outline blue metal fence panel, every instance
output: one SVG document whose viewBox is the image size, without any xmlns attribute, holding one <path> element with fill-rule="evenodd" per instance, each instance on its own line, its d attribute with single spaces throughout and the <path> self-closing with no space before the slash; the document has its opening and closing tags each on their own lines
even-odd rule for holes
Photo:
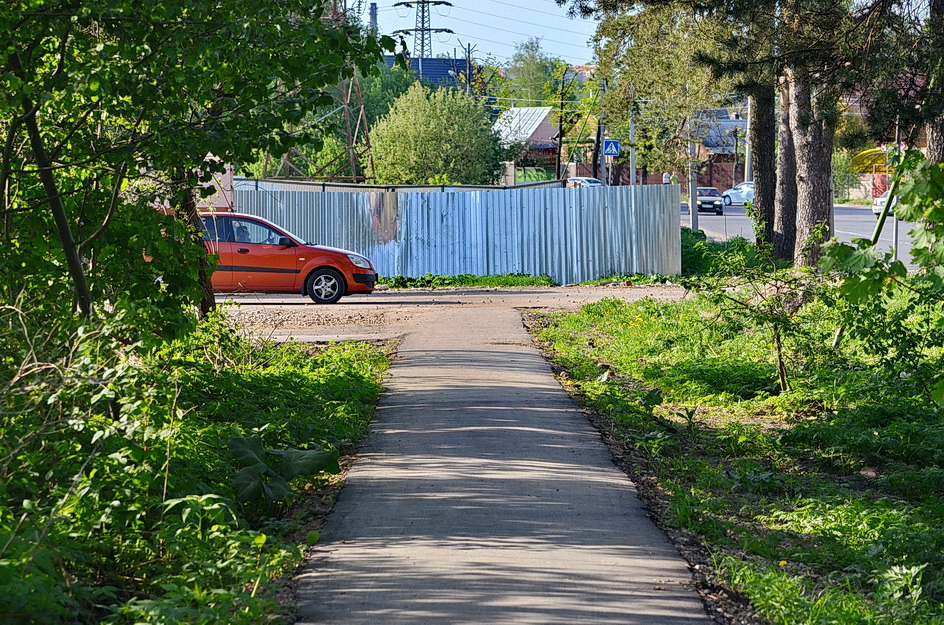
<svg viewBox="0 0 944 625">
<path fill-rule="evenodd" d="M 538 188 L 499 190 L 480 190 L 457 193 L 419 193 L 385 192 L 342 193 L 282 190 L 270 184 L 266 189 L 240 188 L 234 193 L 237 211 L 264 217 L 312 243 L 349 249 L 368 256 L 383 276 L 455 275 L 459 274 L 492 275 L 511 273 L 546 275 L 562 285 L 610 275 L 652 274 L 673 275 L 681 272 L 679 190 L 678 185 L 660 185 L 578 188 Z"/>
</svg>

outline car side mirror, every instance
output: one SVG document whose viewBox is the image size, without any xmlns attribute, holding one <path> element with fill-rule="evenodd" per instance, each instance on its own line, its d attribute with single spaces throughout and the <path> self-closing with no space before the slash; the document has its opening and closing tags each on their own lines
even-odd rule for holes
<svg viewBox="0 0 944 625">
<path fill-rule="evenodd" d="M 279 247 L 295 247 L 294 242 L 288 237 L 283 236 L 279 238 L 278 243 Z"/>
</svg>

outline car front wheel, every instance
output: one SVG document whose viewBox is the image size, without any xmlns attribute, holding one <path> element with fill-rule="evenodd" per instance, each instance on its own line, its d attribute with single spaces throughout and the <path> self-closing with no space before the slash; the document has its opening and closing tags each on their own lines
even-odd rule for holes
<svg viewBox="0 0 944 625">
<path fill-rule="evenodd" d="M 309 296 L 315 303 L 322 304 L 332 304 L 337 302 L 342 296 L 345 290 L 345 285 L 343 277 L 335 270 L 327 268 L 322 268 L 312 273 L 308 278 L 306 285 L 306 290 Z"/>
<path fill-rule="evenodd" d="M 723 198 L 724 204 L 728 206 L 732 205 L 732 201 L 730 196 L 726 195 Z"/>
</svg>

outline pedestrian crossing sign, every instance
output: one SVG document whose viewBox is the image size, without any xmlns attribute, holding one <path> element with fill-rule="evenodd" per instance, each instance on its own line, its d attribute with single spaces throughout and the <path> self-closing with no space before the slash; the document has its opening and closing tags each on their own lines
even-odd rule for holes
<svg viewBox="0 0 944 625">
<path fill-rule="evenodd" d="M 617 140 L 604 140 L 604 156 L 620 156 L 620 142 Z"/>
</svg>

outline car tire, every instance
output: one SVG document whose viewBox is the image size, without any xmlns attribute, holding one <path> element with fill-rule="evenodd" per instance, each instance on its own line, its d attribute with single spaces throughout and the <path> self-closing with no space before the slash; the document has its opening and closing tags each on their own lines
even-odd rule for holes
<svg viewBox="0 0 944 625">
<path fill-rule="evenodd" d="M 318 304 L 334 304 L 343 296 L 346 291 L 346 287 L 344 279 L 341 274 L 334 270 L 329 268 L 321 268 L 311 273 L 307 279 L 306 284 L 306 292 L 313 301 Z"/>
<path fill-rule="evenodd" d="M 732 201 L 730 196 L 726 195 L 724 196 L 723 197 L 723 201 L 726 206 L 730 206 L 732 205 Z"/>
<path fill-rule="evenodd" d="M 723 215 L 723 209 L 719 209 L 717 210 L 716 211 L 716 215 Z"/>
</svg>

